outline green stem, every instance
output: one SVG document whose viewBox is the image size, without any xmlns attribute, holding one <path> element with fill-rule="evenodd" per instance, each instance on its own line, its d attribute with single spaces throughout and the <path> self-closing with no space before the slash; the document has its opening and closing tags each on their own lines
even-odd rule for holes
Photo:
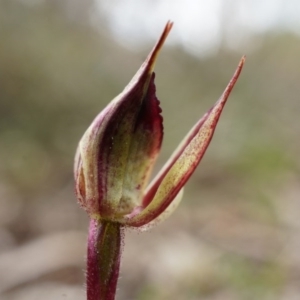
<svg viewBox="0 0 300 300">
<path fill-rule="evenodd" d="M 89 229 L 87 256 L 87 276 L 86 280 L 87 286 L 87 300 L 114 300 L 115 298 L 116 291 L 119 274 L 120 262 L 122 247 L 123 236 L 122 225 L 116 223 L 91 219 Z"/>
</svg>

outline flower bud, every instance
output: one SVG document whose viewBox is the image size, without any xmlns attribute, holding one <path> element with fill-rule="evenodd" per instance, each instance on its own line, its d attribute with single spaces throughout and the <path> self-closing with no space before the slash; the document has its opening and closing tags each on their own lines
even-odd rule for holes
<svg viewBox="0 0 300 300">
<path fill-rule="evenodd" d="M 161 112 L 155 91 L 153 67 L 158 54 L 173 24 L 169 22 L 157 43 L 140 69 L 121 94 L 114 99 L 95 119 L 83 136 L 79 144 L 75 160 L 75 171 L 76 191 L 79 203 L 93 218 L 112 219 L 117 219 L 131 213 L 141 202 L 144 190 L 161 145 L 163 132 Z"/>
<path fill-rule="evenodd" d="M 220 116 L 226 102 L 238 78 L 244 64 L 245 58 L 242 58 L 232 78 L 217 103 L 197 122 L 160 172 L 147 188 L 148 180 L 162 143 L 163 129 L 161 111 L 157 97 L 154 81 L 155 77 L 153 70 L 157 56 L 166 38 L 172 27 L 172 23 L 168 22 L 159 40 L 139 70 L 121 94 L 111 101 L 108 105 L 95 119 L 82 137 L 78 147 L 75 159 L 74 171 L 77 197 L 80 204 L 93 219 L 117 222 L 126 226 L 148 228 L 163 220 L 176 208 L 182 196 L 183 187 L 200 162 L 212 138 Z"/>
</svg>

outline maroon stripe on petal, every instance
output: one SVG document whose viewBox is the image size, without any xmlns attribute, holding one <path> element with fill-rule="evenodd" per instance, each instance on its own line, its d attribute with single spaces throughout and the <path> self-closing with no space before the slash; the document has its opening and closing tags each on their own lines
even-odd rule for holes
<svg viewBox="0 0 300 300">
<path fill-rule="evenodd" d="M 98 173 L 99 183 L 98 188 L 99 198 L 102 199 L 100 206 L 100 215 L 108 215 L 113 214 L 116 208 L 115 204 L 121 199 L 122 193 L 122 189 L 126 166 L 135 125 L 141 106 L 143 98 L 143 86 L 132 89 L 116 106 L 114 106 L 107 118 L 107 122 L 104 128 L 102 138 L 99 145 L 97 161 L 98 165 Z"/>
<path fill-rule="evenodd" d="M 161 109 L 155 93 L 156 91 L 154 81 L 155 75 L 153 74 L 149 83 L 149 86 L 142 104 L 135 126 L 131 141 L 124 180 L 123 191 L 120 206 L 126 206 L 127 201 L 133 201 L 136 206 L 140 206 L 143 198 L 144 191 L 154 164 L 159 153 L 161 147 L 163 135 L 163 120 L 161 114 Z"/>
</svg>

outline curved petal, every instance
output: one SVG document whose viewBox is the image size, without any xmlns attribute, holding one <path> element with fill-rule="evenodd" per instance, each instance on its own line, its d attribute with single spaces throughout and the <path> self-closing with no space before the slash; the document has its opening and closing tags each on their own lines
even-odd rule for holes
<svg viewBox="0 0 300 300">
<path fill-rule="evenodd" d="M 147 192 L 144 202 L 144 209 L 138 214 L 127 220 L 126 224 L 129 226 L 138 227 L 142 226 L 152 221 L 165 211 L 192 174 L 201 160 L 211 140 L 220 116 L 226 102 L 238 78 L 244 63 L 245 59 L 243 56 L 231 80 L 219 100 L 204 116 L 193 128 L 172 156 L 163 169 L 154 180 Z"/>
<path fill-rule="evenodd" d="M 130 152 L 132 147 L 134 147 L 132 142 L 134 137 L 135 131 L 137 136 L 139 131 L 146 126 L 146 122 L 141 122 L 139 118 L 140 113 L 144 114 L 143 109 L 144 101 L 154 103 L 151 108 L 159 107 L 155 94 L 153 71 L 156 58 L 166 38 L 172 27 L 172 23 L 168 22 L 159 40 L 139 70 L 121 94 L 114 99 L 95 119 L 84 135 L 79 145 L 82 171 L 78 170 L 74 173 L 85 183 L 77 185 L 84 186 L 85 192 L 84 209 L 95 218 L 101 216 L 110 217 L 116 214 L 118 210 L 122 196 L 128 161 L 131 156 Z M 161 137 L 154 136 L 154 139 L 158 139 L 158 145 L 161 141 Z M 127 203 L 123 204 L 125 210 L 130 210 L 130 207 L 126 207 Z M 153 122 L 154 124 L 159 117 L 154 117 Z M 152 150 L 149 150 L 153 156 Z"/>
</svg>

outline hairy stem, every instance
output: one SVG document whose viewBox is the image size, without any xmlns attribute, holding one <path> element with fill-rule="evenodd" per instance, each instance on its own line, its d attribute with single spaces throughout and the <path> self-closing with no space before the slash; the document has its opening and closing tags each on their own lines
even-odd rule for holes
<svg viewBox="0 0 300 300">
<path fill-rule="evenodd" d="M 116 223 L 91 219 L 89 229 L 87 256 L 87 276 L 86 280 L 87 286 L 87 300 L 114 300 L 116 292 L 117 284 L 119 273 L 123 236 L 122 225 Z"/>
</svg>

